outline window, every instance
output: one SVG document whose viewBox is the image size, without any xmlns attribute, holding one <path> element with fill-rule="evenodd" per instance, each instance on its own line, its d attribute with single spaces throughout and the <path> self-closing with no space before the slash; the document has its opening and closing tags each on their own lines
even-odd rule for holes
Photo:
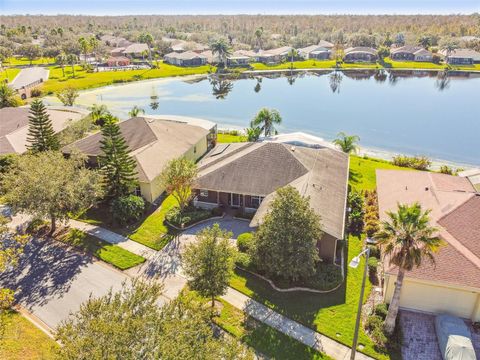
<svg viewBox="0 0 480 360">
<path fill-rule="evenodd" d="M 263 200 L 265 198 L 261 196 L 251 196 L 251 206 L 254 208 L 258 208 Z"/>
<path fill-rule="evenodd" d="M 204 198 L 208 197 L 209 193 L 208 194 L 208 190 L 200 190 L 200 197 L 204 197 Z"/>
<path fill-rule="evenodd" d="M 137 186 L 135 190 L 135 195 L 137 196 L 141 196 L 142 194 L 141 195 L 141 191 L 140 187 Z"/>
</svg>

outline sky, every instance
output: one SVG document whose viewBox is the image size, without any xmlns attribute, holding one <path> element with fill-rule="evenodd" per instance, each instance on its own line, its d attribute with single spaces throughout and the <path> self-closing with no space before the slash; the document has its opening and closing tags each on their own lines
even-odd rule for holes
<svg viewBox="0 0 480 360">
<path fill-rule="evenodd" d="M 480 0 L 339 0 L 201 0 L 63 0 L 0 0 L 0 14 L 4 15 L 13 14 L 43 14 L 47 15 L 64 14 L 109 15 L 174 14 L 447 14 L 458 13 L 469 14 L 475 12 L 480 12 Z"/>
</svg>

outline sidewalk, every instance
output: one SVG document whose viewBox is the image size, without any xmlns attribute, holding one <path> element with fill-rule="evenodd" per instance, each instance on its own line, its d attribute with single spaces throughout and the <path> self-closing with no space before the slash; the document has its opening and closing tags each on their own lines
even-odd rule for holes
<svg viewBox="0 0 480 360">
<path fill-rule="evenodd" d="M 342 360 L 349 360 L 351 352 L 350 348 L 315 331 L 278 313 L 273 310 L 241 293 L 236 290 L 229 288 L 226 294 L 221 298 L 236 307 L 242 310 L 247 314 L 258 320 L 316 350 L 322 352 L 335 359 Z M 373 359 L 361 353 L 357 352 L 356 359 L 361 360 L 371 360 Z"/>
</svg>

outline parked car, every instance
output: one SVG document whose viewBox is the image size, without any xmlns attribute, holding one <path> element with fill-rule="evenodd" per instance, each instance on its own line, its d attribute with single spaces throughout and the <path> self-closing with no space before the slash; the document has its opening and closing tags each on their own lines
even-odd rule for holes
<svg viewBox="0 0 480 360">
<path fill-rule="evenodd" d="M 476 360 L 476 357 L 472 342 L 470 331 L 463 320 L 457 317 L 445 314 L 436 316 L 435 321 L 435 328 L 441 352 L 444 360 Z"/>
</svg>

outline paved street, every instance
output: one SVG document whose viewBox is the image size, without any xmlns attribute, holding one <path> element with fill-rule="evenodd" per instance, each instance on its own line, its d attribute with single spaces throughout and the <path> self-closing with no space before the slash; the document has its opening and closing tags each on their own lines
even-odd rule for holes
<svg viewBox="0 0 480 360">
<path fill-rule="evenodd" d="M 111 287 L 115 291 L 121 288 L 122 281 L 128 280 L 128 276 L 93 259 L 88 256 L 79 254 L 53 243 L 34 240 L 27 245 L 18 267 L 11 271 L 3 273 L 0 277 L 0 283 L 5 286 L 16 289 L 16 298 L 20 304 L 52 329 L 56 327 L 60 321 L 66 318 L 70 312 L 78 310 L 81 303 L 87 300 L 91 294 L 97 297 L 106 294 Z"/>
</svg>

